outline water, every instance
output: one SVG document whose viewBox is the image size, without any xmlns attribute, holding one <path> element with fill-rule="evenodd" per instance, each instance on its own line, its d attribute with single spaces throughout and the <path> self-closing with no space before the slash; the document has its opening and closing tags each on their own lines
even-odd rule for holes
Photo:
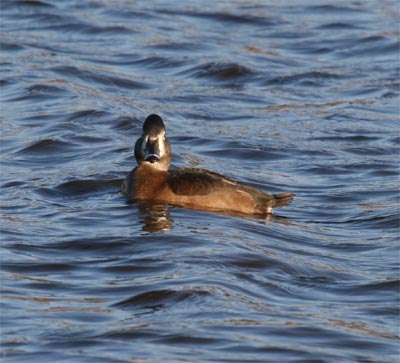
<svg viewBox="0 0 400 363">
<path fill-rule="evenodd" d="M 1 318 L 2 362 L 242 362 L 399 362 L 399 160 L 399 2 L 389 0 L 347 1 L 110 1 L 2 0 L 1 5 L 1 156 L 2 240 L 1 263 L 2 313 Z M 173 149 L 173 167 L 191 166 L 210 169 L 272 193 L 295 192 L 293 204 L 278 210 L 271 220 L 226 216 L 159 205 L 129 204 L 119 193 L 120 182 L 134 165 L 133 146 L 145 117 L 154 112 L 165 118 Z"/>
</svg>

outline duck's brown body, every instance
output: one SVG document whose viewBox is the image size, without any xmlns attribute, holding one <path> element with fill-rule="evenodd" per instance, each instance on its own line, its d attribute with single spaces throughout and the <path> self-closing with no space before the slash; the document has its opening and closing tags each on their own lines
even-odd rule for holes
<svg viewBox="0 0 400 363">
<path fill-rule="evenodd" d="M 170 172 L 154 168 L 150 162 L 144 162 L 128 174 L 122 187 L 122 192 L 134 200 L 150 202 L 160 202 L 194 209 L 210 211 L 233 212 L 252 215 L 264 215 L 272 213 L 272 208 L 287 205 L 293 198 L 292 193 L 269 195 L 249 186 L 238 183 L 219 174 L 200 169 L 177 169 Z"/>
<path fill-rule="evenodd" d="M 191 169 L 187 168 L 168 171 L 171 159 L 171 152 L 169 143 L 165 135 L 165 127 L 160 117 L 156 115 L 151 115 L 146 120 L 143 127 L 143 134 L 137 141 L 135 145 L 135 157 L 139 165 L 129 173 L 122 186 L 122 193 L 132 199 L 144 202 L 160 202 L 194 209 L 219 212 L 234 212 L 249 215 L 264 215 L 272 213 L 272 208 L 288 205 L 293 198 L 291 193 L 272 195 L 263 192 L 247 185 L 236 182 L 219 174 L 202 169 Z"/>
</svg>

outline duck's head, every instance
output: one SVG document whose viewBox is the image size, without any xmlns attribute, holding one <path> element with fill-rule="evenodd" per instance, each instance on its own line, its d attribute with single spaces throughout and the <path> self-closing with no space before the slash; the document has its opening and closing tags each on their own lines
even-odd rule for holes
<svg viewBox="0 0 400 363">
<path fill-rule="evenodd" d="M 153 114 L 147 117 L 143 125 L 143 132 L 140 138 L 136 141 L 135 148 L 135 156 L 136 160 L 139 165 L 146 161 L 155 167 L 162 170 L 168 170 L 171 160 L 171 149 L 169 141 L 166 136 L 164 122 L 160 116 Z"/>
</svg>

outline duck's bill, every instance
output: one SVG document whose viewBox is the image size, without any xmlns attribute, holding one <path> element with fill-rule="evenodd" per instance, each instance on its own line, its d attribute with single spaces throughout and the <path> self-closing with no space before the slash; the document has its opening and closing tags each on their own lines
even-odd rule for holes
<svg viewBox="0 0 400 363">
<path fill-rule="evenodd" d="M 160 159 L 159 155 L 155 154 L 147 154 L 145 158 L 145 160 L 151 163 L 154 163 L 159 161 Z"/>
<path fill-rule="evenodd" d="M 160 160 L 161 158 L 160 144 L 158 139 L 156 140 L 147 140 L 147 142 L 145 146 L 145 155 L 144 159 L 149 162 L 154 163 Z"/>
</svg>

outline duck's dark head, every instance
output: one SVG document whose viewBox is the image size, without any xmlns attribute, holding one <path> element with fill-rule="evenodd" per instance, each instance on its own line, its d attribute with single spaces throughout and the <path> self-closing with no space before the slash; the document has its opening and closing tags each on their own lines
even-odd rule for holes
<svg viewBox="0 0 400 363">
<path fill-rule="evenodd" d="M 159 169 L 164 170 L 168 170 L 171 160 L 171 147 L 165 133 L 165 126 L 161 117 L 157 115 L 153 114 L 147 117 L 143 125 L 143 132 L 140 138 L 136 141 L 135 148 L 135 157 L 139 165 L 144 162 L 149 162 Z"/>
</svg>

